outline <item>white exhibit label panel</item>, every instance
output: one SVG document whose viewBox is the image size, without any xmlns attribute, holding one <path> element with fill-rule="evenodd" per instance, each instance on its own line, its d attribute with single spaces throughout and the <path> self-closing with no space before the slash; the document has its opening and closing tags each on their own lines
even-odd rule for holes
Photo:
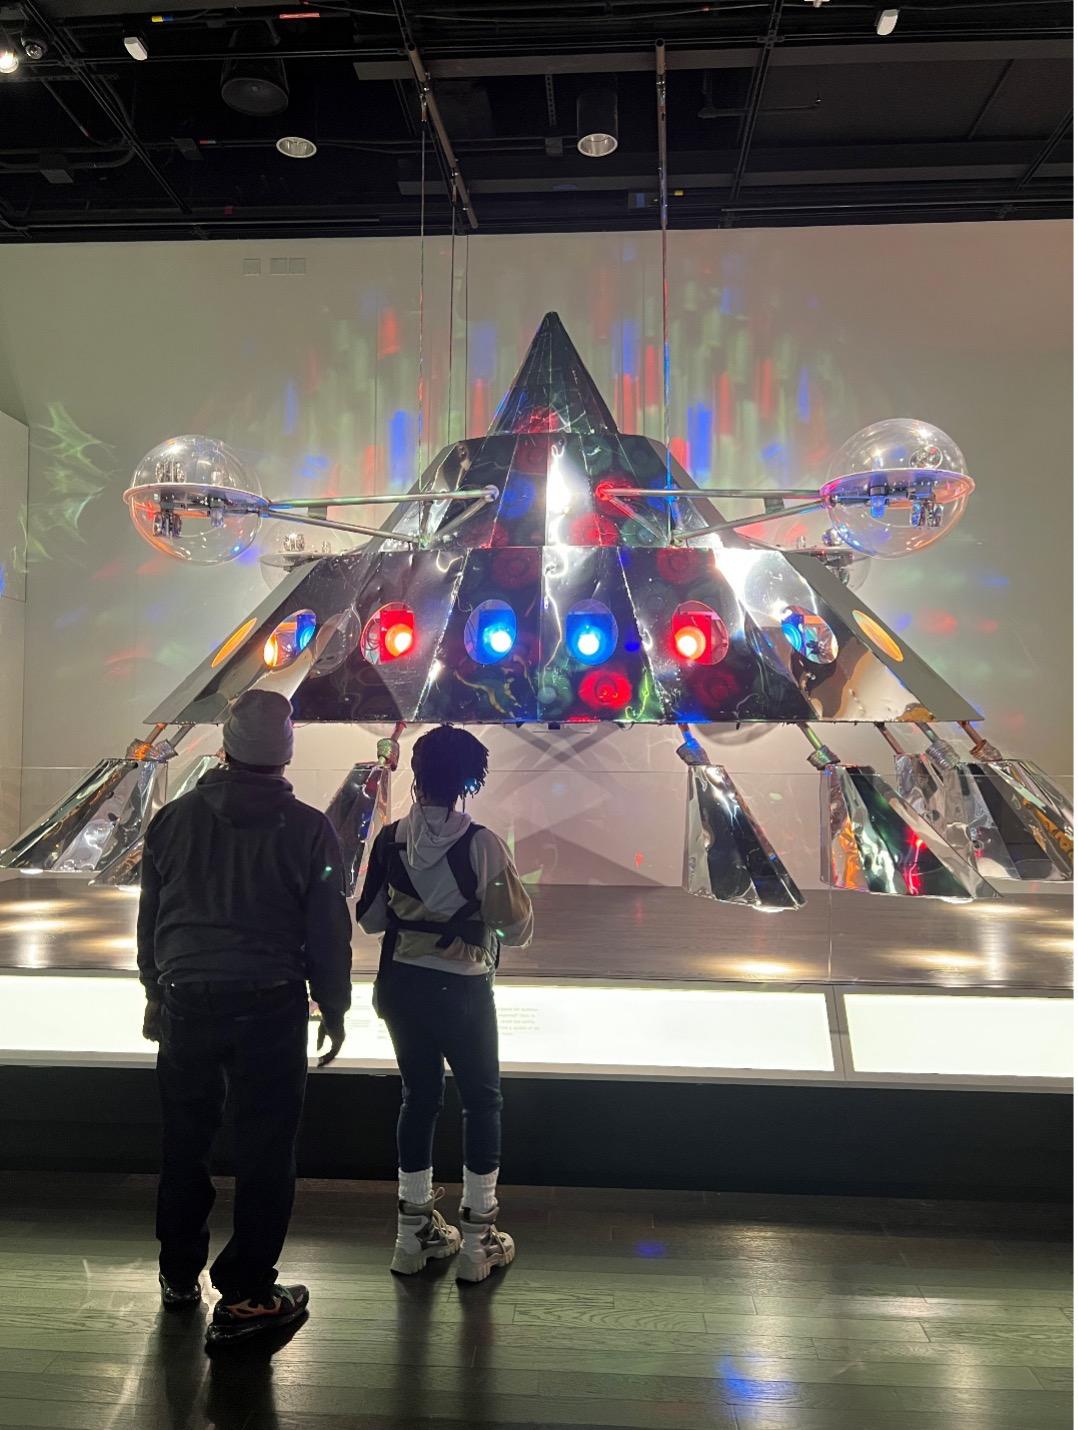
<svg viewBox="0 0 1078 1430">
<path fill-rule="evenodd" d="M 835 1072 L 826 995 L 823 991 L 764 991 L 554 984 L 530 985 L 512 981 L 497 986 L 502 1062 L 507 1071 L 646 1073 L 829 1074 Z M 0 1059 L 23 1061 L 149 1062 L 155 1050 L 140 1037 L 144 997 L 136 979 L 52 975 L 4 975 L 0 977 Z M 357 982 L 339 1068 L 393 1067 L 393 1053 L 386 1029 L 370 1008 L 370 984 Z"/>
<path fill-rule="evenodd" d="M 1070 1079 L 1073 1068 L 1073 1003 L 1067 998 L 879 994 L 844 994 L 854 1074 L 929 1075 L 957 1077 Z"/>
</svg>

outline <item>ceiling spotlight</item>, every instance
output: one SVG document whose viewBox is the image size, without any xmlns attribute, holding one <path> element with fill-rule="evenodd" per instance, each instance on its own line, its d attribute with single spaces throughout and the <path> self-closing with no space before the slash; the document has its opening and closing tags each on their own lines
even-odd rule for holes
<svg viewBox="0 0 1078 1430">
<path fill-rule="evenodd" d="M 29 61 L 36 62 L 44 58 L 48 49 L 47 42 L 36 37 L 24 37 L 21 42 L 24 54 Z"/>
<path fill-rule="evenodd" d="M 16 72 L 20 63 L 18 54 L 11 48 L 5 47 L 0 50 L 0 74 L 6 75 L 10 75 Z"/>
<path fill-rule="evenodd" d="M 142 38 L 136 34 L 124 35 L 123 43 L 125 49 L 132 59 L 138 61 L 146 61 L 149 57 L 148 49 Z"/>
<path fill-rule="evenodd" d="M 223 103 L 241 114 L 257 117 L 274 115 L 283 112 L 289 104 L 289 87 L 284 63 L 267 52 L 265 57 L 227 59 L 223 64 L 220 90 Z M 255 22 L 237 27 L 230 39 L 230 48 L 243 51 L 272 51 L 278 43 L 276 34 L 269 22 Z"/>
<path fill-rule="evenodd" d="M 891 34 L 895 30 L 899 16 L 899 10 L 894 7 L 880 11 L 876 21 L 876 32 L 878 36 L 885 37 Z"/>
<path fill-rule="evenodd" d="M 317 147 L 315 143 L 305 138 L 298 136 L 284 136 L 276 141 L 276 148 L 284 156 L 296 159 L 309 159 L 317 153 Z"/>
<path fill-rule="evenodd" d="M 577 148 L 582 155 L 593 158 L 606 157 L 618 148 L 618 112 L 617 91 L 608 87 L 584 90 L 579 94 L 577 104 L 577 127 L 578 135 Z"/>
</svg>

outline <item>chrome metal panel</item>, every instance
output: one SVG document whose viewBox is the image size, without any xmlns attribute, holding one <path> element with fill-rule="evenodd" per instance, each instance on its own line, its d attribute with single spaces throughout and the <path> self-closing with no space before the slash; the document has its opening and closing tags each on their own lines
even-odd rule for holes
<svg viewBox="0 0 1078 1430">
<path fill-rule="evenodd" d="M 665 716 L 664 706 L 645 651 L 616 549 L 597 547 L 546 546 L 543 552 L 543 606 L 540 627 L 540 663 L 538 689 L 540 718 L 547 721 L 591 721 L 662 722 Z M 611 656 L 599 665 L 589 665 L 575 658 L 566 641 L 566 616 L 580 601 L 597 600 L 609 609 L 617 625 L 617 641 Z"/>
<path fill-rule="evenodd" d="M 894 712 L 876 715 L 834 714 L 825 706 L 821 710 L 822 718 L 910 721 L 965 721 L 982 719 L 981 714 L 933 670 L 931 666 L 883 621 L 818 559 L 806 553 L 790 552 L 782 555 L 790 570 L 816 595 L 816 607 L 832 625 L 837 620 L 850 640 L 872 656 L 870 664 L 857 657 L 849 678 L 849 697 L 841 703 L 852 711 L 858 706 Z M 875 629 L 883 639 L 867 634 Z"/>
<path fill-rule="evenodd" d="M 390 771 L 378 761 L 354 765 L 334 795 L 325 812 L 337 835 L 341 847 L 346 897 L 352 897 L 355 893 L 368 845 L 387 821 L 390 804 Z"/>
<path fill-rule="evenodd" d="M 725 577 L 721 554 L 706 548 L 665 548 L 657 550 L 625 550 L 618 553 L 651 669 L 669 719 L 680 722 L 799 721 L 811 719 L 815 711 L 784 667 L 775 658 L 771 643 L 742 605 Z M 723 660 L 713 665 L 679 659 L 673 645 L 672 630 L 676 608 L 688 601 L 698 601 L 713 610 L 725 627 L 731 641 Z"/>
<path fill-rule="evenodd" d="M 48 813 L 0 855 L 0 867 L 70 873 L 92 873 L 123 857 L 142 837 L 150 821 L 163 803 L 166 777 L 164 764 L 158 760 L 103 759 Z"/>
<path fill-rule="evenodd" d="M 538 720 L 540 714 L 538 698 L 539 634 L 541 603 L 541 550 L 534 547 L 502 547 L 469 552 L 448 624 L 434 660 L 431 679 L 418 716 L 421 721 L 477 723 Z M 490 664 L 477 663 L 466 647 L 465 632 L 469 618 L 479 604 L 496 598 L 511 606 L 518 626 L 515 644 L 504 660 Z"/>
<path fill-rule="evenodd" d="M 466 556 L 458 550 L 383 552 L 375 557 L 353 556 L 327 559 L 334 565 L 332 599 L 312 590 L 308 606 L 318 611 L 313 599 L 320 595 L 324 611 L 354 609 L 359 632 L 376 610 L 393 602 L 405 602 L 415 614 L 415 644 L 404 657 L 375 664 L 365 658 L 358 642 L 336 668 L 320 674 L 314 668 L 291 697 L 297 721 L 368 722 L 414 720 L 435 672 L 436 655 L 452 611 Z"/>
<path fill-rule="evenodd" d="M 995 891 L 960 857 L 926 819 L 905 803 L 888 783 L 869 766 L 833 764 L 821 771 L 822 880 L 833 888 L 878 894 L 959 899 L 996 898 Z"/>
<path fill-rule="evenodd" d="M 755 819 L 726 770 L 716 765 L 696 765 L 688 771 L 687 829 L 683 886 L 689 893 L 723 902 L 749 906 L 762 911 L 778 911 L 801 907 L 806 901 Z"/>
</svg>

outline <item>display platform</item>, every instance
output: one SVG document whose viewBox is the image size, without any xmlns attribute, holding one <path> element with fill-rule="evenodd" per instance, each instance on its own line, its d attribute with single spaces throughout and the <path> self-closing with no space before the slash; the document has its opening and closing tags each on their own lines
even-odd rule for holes
<svg viewBox="0 0 1078 1430">
<path fill-rule="evenodd" d="M 535 888 L 537 937 L 527 950 L 507 950 L 497 986 L 506 1075 L 611 1079 L 812 1083 L 876 1086 L 1065 1091 L 1071 1074 L 1070 903 L 1065 897 L 1029 895 L 967 906 L 925 901 L 916 905 L 814 892 L 795 921 L 693 898 L 677 889 L 549 885 Z M 83 878 L 22 875 L 0 880 L 0 1062 L 130 1066 L 149 1065 L 153 1051 L 140 1037 L 141 990 L 134 976 L 137 891 L 90 887 Z M 377 961 L 377 941 L 356 933 L 354 1003 L 339 1072 L 378 1073 L 394 1068 L 388 1037 L 370 1007 L 369 987 Z"/>
</svg>

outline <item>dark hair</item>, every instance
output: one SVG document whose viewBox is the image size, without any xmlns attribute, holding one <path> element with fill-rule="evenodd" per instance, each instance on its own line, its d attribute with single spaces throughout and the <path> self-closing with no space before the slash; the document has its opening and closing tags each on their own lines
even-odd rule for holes
<svg viewBox="0 0 1078 1430">
<path fill-rule="evenodd" d="M 225 757 L 226 764 L 239 771 L 264 775 L 282 776 L 286 766 L 271 766 L 251 764 L 237 759 L 226 752 Z"/>
<path fill-rule="evenodd" d="M 413 747 L 411 764 L 414 777 L 413 788 L 428 801 L 440 806 L 451 807 L 459 797 L 476 794 L 484 783 L 488 770 L 488 750 L 480 741 L 465 730 L 444 724 L 430 731 L 418 739 Z"/>
</svg>

